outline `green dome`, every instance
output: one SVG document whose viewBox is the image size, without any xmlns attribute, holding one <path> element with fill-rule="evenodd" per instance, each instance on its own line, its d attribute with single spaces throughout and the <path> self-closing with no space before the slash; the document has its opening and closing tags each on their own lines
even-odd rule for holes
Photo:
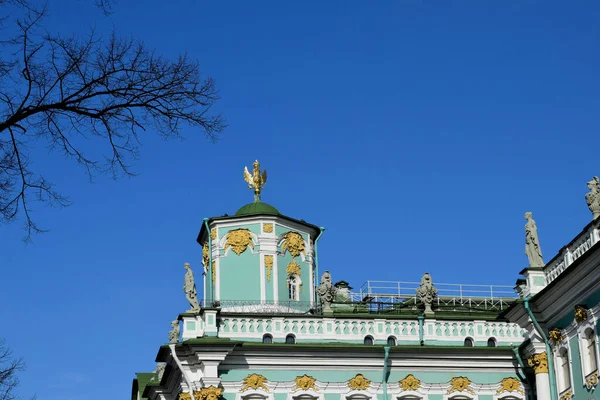
<svg viewBox="0 0 600 400">
<path fill-rule="evenodd" d="M 274 207 L 268 204 L 258 201 L 260 202 L 255 202 L 245 205 L 238 210 L 235 214 L 237 216 L 257 214 L 261 214 L 280 215 L 280 212 Z"/>
</svg>

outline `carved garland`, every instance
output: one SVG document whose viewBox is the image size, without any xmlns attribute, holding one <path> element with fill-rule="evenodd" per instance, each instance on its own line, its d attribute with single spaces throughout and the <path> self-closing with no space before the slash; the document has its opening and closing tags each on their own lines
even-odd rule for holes
<svg viewBox="0 0 600 400">
<path fill-rule="evenodd" d="M 524 394 L 521 383 L 519 380 L 513 377 L 507 377 L 509 378 L 504 378 L 501 382 L 501 387 L 497 390 L 496 394 L 500 394 L 506 392 L 517 392 L 523 394 Z"/>
<path fill-rule="evenodd" d="M 356 376 L 348 381 L 348 386 L 350 389 L 357 390 L 365 390 L 369 388 L 371 383 L 371 381 L 367 379 L 361 374 L 357 374 Z"/>
<path fill-rule="evenodd" d="M 318 391 L 318 389 L 315 385 L 315 378 L 312 377 L 305 374 L 306 375 L 301 376 L 297 376 L 295 379 L 295 386 L 293 390 L 293 391 L 300 390 L 307 390 L 312 389 L 316 391 Z"/>
<path fill-rule="evenodd" d="M 290 275 L 294 274 L 298 276 L 300 276 L 301 272 L 301 268 L 299 264 L 298 265 L 294 259 L 293 261 L 289 263 L 286 269 L 287 274 Z"/>
<path fill-rule="evenodd" d="M 287 249 L 294 258 L 301 254 L 305 254 L 305 246 L 304 241 L 302 237 L 299 233 L 290 231 L 286 233 L 283 237 L 284 241 L 281 248 L 284 254 Z"/>
<path fill-rule="evenodd" d="M 267 281 L 270 282 L 271 278 L 272 271 L 273 265 L 274 260 L 272 255 L 265 255 L 264 258 L 264 262 L 266 269 L 267 275 Z"/>
<path fill-rule="evenodd" d="M 264 376 L 254 373 L 249 375 L 243 379 L 244 386 L 240 390 L 241 393 L 249 389 L 256 389 L 260 388 L 269 393 L 269 390 L 266 384 L 269 381 Z"/>
<path fill-rule="evenodd" d="M 414 391 L 418 390 L 421 386 L 421 381 L 416 378 L 411 374 L 410 374 L 400 381 L 399 382 L 400 387 L 402 391 L 411 390 L 409 391 Z"/>
<path fill-rule="evenodd" d="M 212 282 L 214 286 L 216 283 L 216 264 L 214 260 L 213 259 L 211 269 L 212 275 Z"/>
<path fill-rule="evenodd" d="M 535 374 L 548 373 L 548 363 L 546 351 L 542 353 L 534 354 L 528 360 L 529 365 L 534 368 Z"/>
<path fill-rule="evenodd" d="M 471 393 L 471 394 L 475 394 L 475 392 L 468 386 L 472 383 L 471 382 L 468 377 L 456 377 L 451 379 L 450 385 L 451 385 L 448 391 L 447 392 L 448 394 L 456 391 L 461 392 L 465 391 Z"/>
<path fill-rule="evenodd" d="M 226 236 L 226 242 L 224 248 L 225 252 L 230 247 L 238 256 L 246 250 L 249 245 L 254 250 L 254 245 L 250 231 L 247 229 L 236 229 L 228 232 Z"/>
</svg>

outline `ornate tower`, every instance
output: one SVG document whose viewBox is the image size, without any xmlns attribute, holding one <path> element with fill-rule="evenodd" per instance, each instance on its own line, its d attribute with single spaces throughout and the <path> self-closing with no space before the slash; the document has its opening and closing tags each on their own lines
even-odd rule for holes
<svg viewBox="0 0 600 400">
<path fill-rule="evenodd" d="M 261 193 L 267 179 L 266 170 L 261 173 L 259 161 L 254 161 L 252 173 L 245 169 L 244 176 L 249 188 L 254 190 L 254 201 L 241 207 L 233 216 L 216 217 L 205 219 L 197 239 L 202 248 L 204 271 L 204 307 L 210 308 L 219 307 L 223 310 L 246 312 L 269 310 L 306 312 L 315 305 L 316 248 L 315 244 L 324 229 L 311 224 L 282 215 L 276 208 L 261 201 Z"/>
</svg>

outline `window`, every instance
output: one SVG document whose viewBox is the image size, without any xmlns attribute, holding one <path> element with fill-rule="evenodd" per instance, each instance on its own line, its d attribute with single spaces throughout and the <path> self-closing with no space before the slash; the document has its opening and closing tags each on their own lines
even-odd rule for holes
<svg viewBox="0 0 600 400">
<path fill-rule="evenodd" d="M 389 336 L 387 339 L 387 346 L 396 346 L 396 338 L 393 336 Z"/>
<path fill-rule="evenodd" d="M 299 278 L 295 275 L 291 275 L 288 279 L 288 289 L 289 299 L 291 300 L 298 301 L 299 299 L 299 284 L 300 286 Z"/>
<path fill-rule="evenodd" d="M 558 381 L 559 391 L 561 394 L 565 391 L 571 387 L 570 374 L 570 370 L 568 352 L 567 348 L 560 348 L 558 356 L 558 364 L 557 368 L 558 372 Z"/>
<path fill-rule="evenodd" d="M 288 344 L 295 344 L 296 342 L 295 336 L 291 334 L 289 334 L 286 336 L 285 343 Z"/>
<path fill-rule="evenodd" d="M 496 347 L 496 340 L 493 338 L 489 338 L 487 342 L 487 347 Z"/>
<path fill-rule="evenodd" d="M 596 344 L 596 336 L 595 331 L 591 328 L 589 328 L 584 331 L 583 349 L 582 350 L 585 361 L 585 374 L 586 376 L 596 371 L 598 363 L 597 361 Z"/>
<path fill-rule="evenodd" d="M 273 343 L 273 339 L 271 335 L 267 334 L 266 333 L 263 337 L 262 342 L 265 344 L 271 344 Z"/>
<path fill-rule="evenodd" d="M 467 347 L 474 347 L 474 344 L 473 339 L 469 338 L 465 338 L 464 342 L 464 346 Z"/>
<path fill-rule="evenodd" d="M 367 345 L 372 345 L 374 344 L 374 340 L 373 337 L 369 336 L 366 336 L 364 339 L 364 344 Z"/>
</svg>

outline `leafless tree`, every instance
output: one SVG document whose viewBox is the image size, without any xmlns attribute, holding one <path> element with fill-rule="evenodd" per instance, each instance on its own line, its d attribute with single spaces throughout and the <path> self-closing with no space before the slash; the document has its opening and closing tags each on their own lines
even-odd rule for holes
<svg viewBox="0 0 600 400">
<path fill-rule="evenodd" d="M 24 370 L 25 366 L 24 362 L 22 358 L 16 358 L 12 355 L 12 351 L 7 347 L 4 339 L 0 339 L 0 400 L 13 400 L 17 398 L 14 391 L 19 383 L 17 375 L 18 372 Z"/>
<path fill-rule="evenodd" d="M 118 37 L 114 32 L 105 38 L 92 31 L 85 37 L 65 36 L 42 29 L 47 7 L 34 7 L 25 0 L 0 0 L 0 14 L 5 16 L 1 22 L 0 37 L 0 223 L 21 218 L 25 222 L 26 240 L 41 230 L 32 218 L 31 205 L 35 202 L 64 206 L 70 201 L 55 189 L 54 185 L 44 177 L 32 156 L 32 147 L 43 145 L 77 162 L 91 178 L 98 173 L 109 172 L 114 178 L 132 174 L 131 167 L 138 155 L 139 136 L 142 132 L 153 131 L 168 137 L 178 137 L 184 125 L 197 128 L 214 141 L 226 126 L 222 117 L 211 112 L 211 107 L 218 99 L 218 93 L 212 78 L 201 79 L 198 62 L 185 55 L 173 60 L 162 57 L 138 40 Z M 96 4 L 108 15 L 112 10 L 113 0 L 96 0 Z"/>
</svg>

